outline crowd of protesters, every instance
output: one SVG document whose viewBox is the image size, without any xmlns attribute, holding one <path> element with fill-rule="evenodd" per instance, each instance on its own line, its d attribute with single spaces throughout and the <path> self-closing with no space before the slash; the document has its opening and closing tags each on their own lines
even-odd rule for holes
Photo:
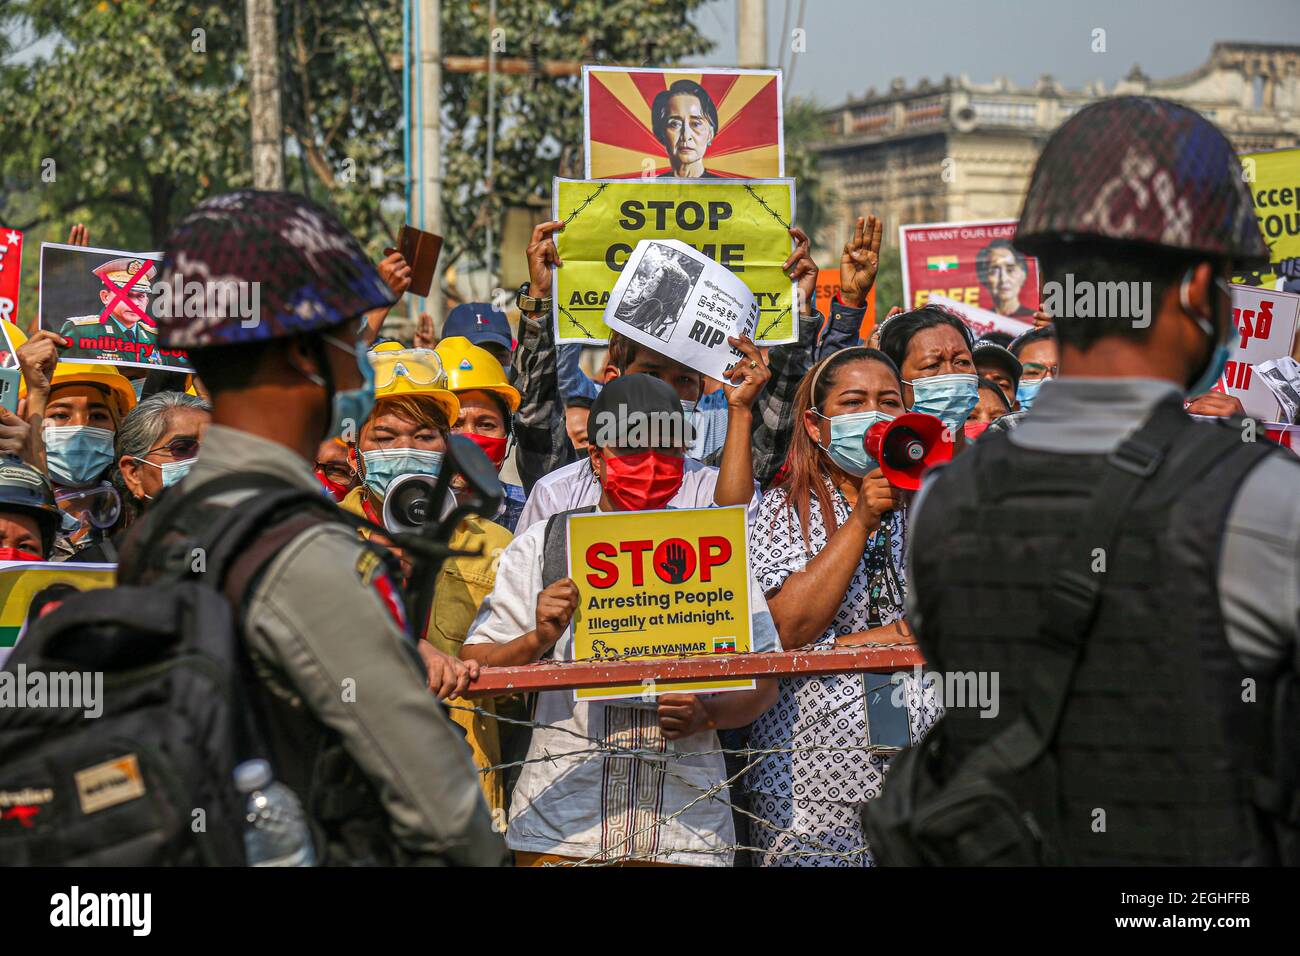
<svg viewBox="0 0 1300 956">
<path fill-rule="evenodd" d="M 412 757 L 428 741 L 384 739 L 420 728 L 371 714 L 341 718 L 302 694 L 374 785 L 391 840 L 425 851 L 458 827 L 481 828 L 491 818 L 518 865 L 613 861 L 635 864 L 870 866 L 875 862 L 862 823 L 862 808 L 884 788 L 889 759 L 873 750 L 862 675 L 773 677 L 739 693 L 662 695 L 653 703 L 577 700 L 566 690 L 468 701 L 463 695 L 482 669 L 566 658 L 581 587 L 547 565 L 557 515 L 745 505 L 750 529 L 751 619 L 754 651 L 915 643 L 908 591 L 913 494 L 893 486 L 863 445 L 868 428 L 913 410 L 941 418 L 960 457 L 1002 433 L 1028 428 L 1067 372 L 1053 317 L 1039 312 L 1023 335 L 976 338 L 958 316 L 937 306 L 892 310 L 865 342 L 859 336 L 880 258 L 882 223 L 870 215 L 857 219 L 840 261 L 840 294 L 819 302 L 809 238 L 796 228 L 786 271 L 800 288 L 796 341 L 768 348 L 734 338 L 741 359 L 720 382 L 614 332 L 594 378 L 581 371 L 582 347 L 557 343 L 549 309 L 559 221 L 537 225 L 527 250 L 529 280 L 515 324 L 490 304 L 459 304 L 433 342 L 425 327 L 415 347 L 385 337 L 385 317 L 410 286 L 410 266 L 395 252 L 376 268 L 388 290 L 341 320 L 359 320 L 357 354 L 373 380 L 374 401 L 354 434 L 326 437 L 307 462 L 281 465 L 314 478 L 340 509 L 371 526 L 348 530 L 391 558 L 395 577 L 411 574 L 411 559 L 381 533 L 386 494 L 400 475 L 438 475 L 452 433 L 470 438 L 503 476 L 506 494 L 496 515 L 466 518 L 449 544 L 459 553 L 442 567 L 427 621 L 398 622 L 418 654 L 425 691 L 460 729 L 488 815 L 456 809 L 458 823 L 425 823 L 442 810 L 420 790 L 446 788 L 419 775 L 441 771 Z M 257 457 L 232 443 L 233 400 L 260 382 L 202 356 L 212 350 L 229 366 L 235 345 L 198 346 L 194 376 L 58 360 L 65 339 L 41 329 L 17 347 L 24 389 L 17 415 L 0 410 L 0 451 L 11 457 L 0 478 L 0 543 L 8 560 L 114 563 L 130 529 L 176 486 L 191 487 L 206 459 L 221 468 L 252 467 Z M 601 438 L 599 415 L 630 413 L 679 417 L 688 440 L 622 448 Z M 908 735 L 917 743 L 944 712 L 932 686 L 911 675 L 902 680 Z M 280 371 L 341 388 L 331 357 L 305 349 L 286 356 Z M 1190 413 L 1223 417 L 1243 414 L 1235 399 L 1212 393 L 1188 395 Z M 252 643 L 297 683 L 285 643 L 272 636 Z M 459 859 L 495 863 L 492 831 L 462 843 L 482 848 Z M 747 754 L 738 780 L 724 750 Z M 381 635 L 358 632 L 345 637 L 363 649 Z M 353 349 L 339 332 L 325 337 L 328 348 Z M 295 412 L 291 404 L 260 409 L 263 417 Z M 323 609 L 312 627 L 334 627 Z"/>
</svg>

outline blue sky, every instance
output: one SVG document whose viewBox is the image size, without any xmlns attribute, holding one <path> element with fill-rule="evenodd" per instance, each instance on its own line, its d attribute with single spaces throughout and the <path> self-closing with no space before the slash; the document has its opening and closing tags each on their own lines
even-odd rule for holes
<svg viewBox="0 0 1300 956">
<path fill-rule="evenodd" d="M 1137 63 L 1150 77 L 1161 79 L 1190 71 L 1205 61 L 1216 39 L 1300 44 L 1300 2 L 1290 0 L 992 0 L 804 0 L 807 52 L 794 55 L 793 83 L 787 66 L 787 82 L 792 95 L 813 96 L 824 105 L 834 105 L 873 86 L 880 91 L 899 75 L 911 86 L 923 77 L 935 80 L 964 72 L 979 83 L 1004 74 L 1019 84 L 1028 84 L 1048 72 L 1072 89 L 1092 80 L 1104 80 L 1108 89 Z M 718 46 L 704 61 L 716 65 L 735 65 L 735 0 L 712 0 L 695 14 L 696 25 Z M 789 39 L 780 35 L 787 5 L 791 27 L 796 23 L 801 0 L 767 0 L 769 61 L 776 66 L 777 49 L 784 49 L 789 64 Z M 1106 53 L 1092 53 L 1092 30 L 1106 29 Z"/>
</svg>

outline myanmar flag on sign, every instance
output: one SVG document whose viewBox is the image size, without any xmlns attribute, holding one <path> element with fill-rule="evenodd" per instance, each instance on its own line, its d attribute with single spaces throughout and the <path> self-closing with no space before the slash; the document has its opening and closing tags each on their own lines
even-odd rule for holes
<svg viewBox="0 0 1300 956">
<path fill-rule="evenodd" d="M 937 271 L 942 272 L 954 270 L 958 267 L 958 257 L 954 255 L 943 255 L 941 256 L 932 256 L 927 258 L 927 268 L 932 271 Z"/>
<path fill-rule="evenodd" d="M 736 650 L 736 642 L 734 638 L 714 638 L 712 644 L 714 653 L 734 653 Z"/>
</svg>

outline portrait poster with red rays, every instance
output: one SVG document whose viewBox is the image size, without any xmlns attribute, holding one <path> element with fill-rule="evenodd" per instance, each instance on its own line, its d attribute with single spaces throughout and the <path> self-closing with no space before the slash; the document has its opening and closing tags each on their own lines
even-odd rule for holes
<svg viewBox="0 0 1300 956">
<path fill-rule="evenodd" d="M 587 179 L 668 178 L 703 179 L 770 179 L 784 176 L 781 76 L 779 71 L 726 69 L 694 70 L 583 66 L 586 175 Z"/>
</svg>

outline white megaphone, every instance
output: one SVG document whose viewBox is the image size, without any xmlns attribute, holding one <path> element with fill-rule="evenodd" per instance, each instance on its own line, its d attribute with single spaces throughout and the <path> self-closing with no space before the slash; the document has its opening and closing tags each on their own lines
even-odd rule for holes
<svg viewBox="0 0 1300 956">
<path fill-rule="evenodd" d="M 392 480 L 385 495 L 382 512 L 382 520 L 385 528 L 394 533 L 418 532 L 430 521 L 440 521 L 446 518 L 456 506 L 455 498 L 449 488 L 444 494 L 438 513 L 434 515 L 431 503 L 435 492 L 436 478 L 425 474 L 412 473 L 398 476 Z"/>
</svg>

